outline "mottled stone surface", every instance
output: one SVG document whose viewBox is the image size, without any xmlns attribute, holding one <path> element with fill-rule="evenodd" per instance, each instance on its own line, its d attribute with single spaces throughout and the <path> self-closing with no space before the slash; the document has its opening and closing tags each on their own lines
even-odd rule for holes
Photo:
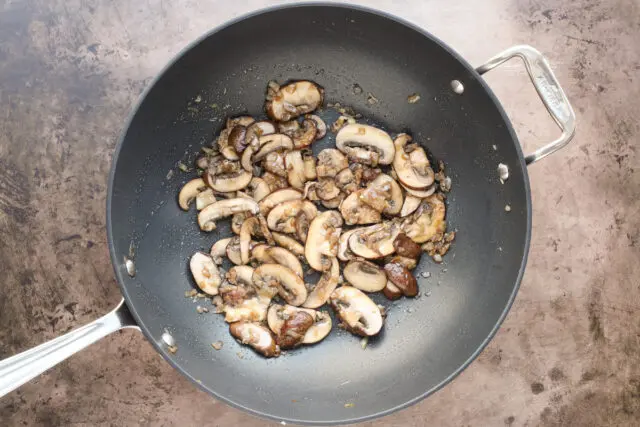
<svg viewBox="0 0 640 427">
<path fill-rule="evenodd" d="M 515 305 L 497 336 L 478 359 L 451 384 L 432 397 L 400 413 L 366 424 L 370 426 L 633 425 L 640 424 L 640 281 L 640 165 L 639 161 L 640 109 L 640 6 L 633 0 L 524 1 L 492 0 L 482 2 L 392 1 L 357 2 L 390 11 L 427 28 L 476 64 L 512 44 L 529 43 L 546 53 L 574 106 L 580 126 L 570 147 L 530 167 L 534 212 L 530 261 Z M 5 0 L 0 7 L 0 269 L 4 273 L 0 295 L 0 359 L 19 352 L 91 320 L 113 308 L 120 298 L 109 262 L 104 228 L 107 173 L 117 136 L 134 101 L 156 72 L 189 41 L 228 19 L 276 1 L 117 1 Z M 0 401 L 2 425 L 189 425 L 246 426 L 264 423 L 213 400 L 171 369 L 136 331 L 128 331 L 109 337 Z M 513 61 L 486 76 L 511 117 L 527 151 L 556 136 L 558 132 L 535 95 L 520 63 Z"/>
</svg>

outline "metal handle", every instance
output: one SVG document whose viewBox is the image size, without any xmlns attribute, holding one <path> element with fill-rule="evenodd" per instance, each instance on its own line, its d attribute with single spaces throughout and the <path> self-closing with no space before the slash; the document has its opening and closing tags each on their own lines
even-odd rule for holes
<svg viewBox="0 0 640 427">
<path fill-rule="evenodd" d="M 532 82 L 543 103 L 562 131 L 559 138 L 530 154 L 525 156 L 526 163 L 531 164 L 562 148 L 571 141 L 575 133 L 575 114 L 564 92 L 544 56 L 536 49 L 527 45 L 519 45 L 510 48 L 495 56 L 475 69 L 479 74 L 483 74 L 500 65 L 506 61 L 516 56 L 522 59 Z"/>
<path fill-rule="evenodd" d="M 0 361 L 0 397 L 5 395 L 83 349 L 109 334 L 124 328 L 139 328 L 136 324 L 123 299 L 116 308 L 106 315 L 86 325 L 45 343 L 24 352 Z"/>
</svg>

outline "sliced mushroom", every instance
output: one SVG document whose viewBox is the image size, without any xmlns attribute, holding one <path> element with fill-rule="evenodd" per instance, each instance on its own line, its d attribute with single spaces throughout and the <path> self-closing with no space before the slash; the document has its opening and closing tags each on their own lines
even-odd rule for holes
<svg viewBox="0 0 640 427">
<path fill-rule="evenodd" d="M 435 179 L 435 174 L 430 165 L 429 161 L 423 148 L 415 144 L 406 145 L 412 140 L 411 136 L 404 134 L 399 134 L 394 141 L 395 151 L 395 155 L 393 161 L 393 168 L 397 175 L 399 180 L 405 187 L 416 190 L 423 190 L 432 185 Z"/>
<path fill-rule="evenodd" d="M 296 217 L 294 223 L 295 230 L 295 234 L 301 242 L 306 242 L 310 225 L 313 218 L 307 215 L 302 211 Z M 311 203 L 306 201 L 304 202 Z"/>
<path fill-rule="evenodd" d="M 396 253 L 400 256 L 410 258 L 417 260 L 421 255 L 421 247 L 417 244 L 410 238 L 404 233 L 399 233 L 395 239 L 393 243 L 394 248 Z"/>
<path fill-rule="evenodd" d="M 376 265 L 370 262 L 362 260 L 353 260 L 348 262 L 343 271 L 344 278 L 353 286 L 365 292 L 376 292 L 381 290 L 386 286 L 387 278 L 383 270 Z"/>
<path fill-rule="evenodd" d="M 303 277 L 304 272 L 301 264 L 297 257 L 291 252 L 284 248 L 259 244 L 254 247 L 251 253 L 251 258 L 263 264 L 279 264 L 290 269 L 300 277 Z"/>
<path fill-rule="evenodd" d="M 198 217 L 198 223 L 200 228 L 204 231 L 211 231 L 216 228 L 215 221 L 218 219 L 229 216 L 239 212 L 248 212 L 255 214 L 259 212 L 258 204 L 253 200 L 245 198 L 235 198 L 216 201 L 199 212 Z"/>
<path fill-rule="evenodd" d="M 340 208 L 340 212 L 345 221 L 346 224 L 351 225 L 359 224 L 360 225 L 377 223 L 381 221 L 381 213 L 367 205 L 361 200 L 361 196 L 364 190 L 359 190 L 352 193 L 344 199 Z"/>
<path fill-rule="evenodd" d="M 270 331 L 265 327 L 257 323 L 242 321 L 241 321 L 230 324 L 229 329 L 231 334 L 243 344 L 251 346 L 255 351 L 266 357 L 278 357 L 280 354 L 280 349 L 277 345 Z"/>
<path fill-rule="evenodd" d="M 299 200 L 291 200 L 278 204 L 272 209 L 270 211 L 267 217 L 267 222 L 268 226 L 271 230 L 286 233 L 296 233 L 296 224 L 297 218 L 300 213 L 303 213 L 309 222 L 310 221 L 317 216 L 317 208 L 310 202 L 306 200 Z"/>
<path fill-rule="evenodd" d="M 302 155 L 304 166 L 304 176 L 306 181 L 315 180 L 317 177 L 316 167 L 316 163 L 311 150 L 302 150 Z"/>
<path fill-rule="evenodd" d="M 203 209 L 213 203 L 217 200 L 214 194 L 213 189 L 209 188 L 199 193 L 196 197 L 196 209 L 199 211 Z"/>
<path fill-rule="evenodd" d="M 206 173 L 202 176 L 207 185 L 217 192 L 223 192 L 223 193 L 241 190 L 248 186 L 252 178 L 252 173 L 244 170 L 239 170 L 239 171 L 227 174 L 214 175 L 210 173 Z"/>
<path fill-rule="evenodd" d="M 303 311 L 297 311 L 284 321 L 279 335 L 276 336 L 276 343 L 283 349 L 288 349 L 293 348 L 301 344 L 305 334 L 313 325 L 314 319 L 310 314 Z"/>
<path fill-rule="evenodd" d="M 375 259 L 384 257 L 394 252 L 395 249 L 393 243 L 401 230 L 400 224 L 395 222 L 389 221 L 356 230 L 349 238 L 349 247 L 353 252 L 356 255 L 366 259 Z"/>
<path fill-rule="evenodd" d="M 261 160 L 274 151 L 284 151 L 293 149 L 293 141 L 289 136 L 282 134 L 271 134 L 262 136 L 259 140 L 260 148 L 252 157 L 252 162 L 256 162 Z"/>
<path fill-rule="evenodd" d="M 249 184 L 248 188 L 251 196 L 256 202 L 260 202 L 262 200 L 271 193 L 271 191 L 269 186 L 264 179 L 257 177 L 253 177 Z"/>
<path fill-rule="evenodd" d="M 408 193 L 404 200 L 403 206 L 402 206 L 400 214 L 401 217 L 405 217 L 413 213 L 419 206 L 422 200 L 421 198 L 414 196 Z"/>
<path fill-rule="evenodd" d="M 326 208 L 329 209 L 338 209 L 347 196 L 346 195 L 346 194 L 341 191 L 337 196 L 331 199 L 325 200 L 321 200 L 322 205 Z"/>
<path fill-rule="evenodd" d="M 316 173 L 318 178 L 322 178 L 327 177 L 332 178 L 336 176 L 338 172 L 349 166 L 347 158 L 337 149 L 328 148 L 323 150 L 318 153 L 317 158 Z"/>
<path fill-rule="evenodd" d="M 316 190 L 318 183 L 314 181 L 315 182 L 306 182 L 305 185 L 303 192 L 303 198 L 312 201 L 320 201 L 319 197 L 317 195 Z"/>
<path fill-rule="evenodd" d="M 334 211 L 326 211 L 317 215 L 310 224 L 308 235 L 305 246 L 305 256 L 310 266 L 317 271 L 325 271 L 331 267 L 331 261 L 326 257 L 336 257 L 338 249 L 338 242 L 341 231 L 341 227 L 343 223 L 342 219 L 338 213 Z"/>
<path fill-rule="evenodd" d="M 396 287 L 400 289 L 405 296 L 414 297 L 418 294 L 418 288 L 416 279 L 406 267 L 398 263 L 387 263 L 384 267 L 384 271 L 386 272 L 386 276 Z"/>
<path fill-rule="evenodd" d="M 262 178 L 268 185 L 272 193 L 273 192 L 283 189 L 288 188 L 288 183 L 286 178 L 274 174 L 269 172 L 265 172 L 262 176 Z"/>
<path fill-rule="evenodd" d="M 257 235 L 273 242 L 271 234 L 262 217 L 252 217 L 246 219 L 242 225 L 239 236 L 240 240 L 241 264 L 248 264 L 250 257 L 250 247 L 253 235 Z M 262 223 L 260 220 L 262 218 Z"/>
<path fill-rule="evenodd" d="M 240 116 L 227 118 L 226 125 L 226 129 L 230 129 L 237 125 L 244 126 L 246 127 L 249 126 L 255 122 L 255 120 L 253 117 L 244 115 L 246 116 Z"/>
<path fill-rule="evenodd" d="M 331 266 L 329 270 L 324 272 L 323 274 L 311 291 L 303 305 L 303 307 L 310 308 L 318 308 L 325 304 L 334 290 L 335 290 L 339 283 L 340 277 L 339 261 L 335 258 L 330 258 Z"/>
<path fill-rule="evenodd" d="M 283 86 L 273 93 L 270 93 L 270 98 L 265 105 L 266 111 L 270 118 L 277 121 L 287 121 L 300 115 L 312 112 L 321 105 L 323 101 L 324 91 L 321 87 L 310 81 L 296 81 Z"/>
<path fill-rule="evenodd" d="M 317 130 L 316 125 L 314 120 L 308 119 L 304 119 L 301 128 L 293 133 L 292 139 L 293 137 L 294 147 L 297 149 L 301 149 L 310 146 L 316 139 Z"/>
<path fill-rule="evenodd" d="M 238 285 L 225 284 L 220 287 L 220 292 L 224 304 L 223 308 L 225 315 L 225 321 L 231 323 L 241 321 L 248 321 L 261 322 L 266 319 L 267 311 L 272 298 L 277 293 L 274 289 L 272 292 L 260 292 L 252 285 L 248 285 L 243 281 L 237 280 Z M 239 266 L 235 268 L 240 268 L 254 270 L 249 266 Z M 228 278 L 232 278 L 233 268 L 227 275 Z"/>
<path fill-rule="evenodd" d="M 255 269 L 253 276 L 253 282 L 256 287 L 260 288 L 265 287 L 274 287 L 278 290 L 278 294 L 289 304 L 296 306 L 300 305 L 307 299 L 307 290 L 301 277 L 296 274 L 293 270 L 278 264 L 263 264 Z"/>
<path fill-rule="evenodd" d="M 287 178 L 287 170 L 285 166 L 285 153 L 280 151 L 275 151 L 268 154 L 264 159 L 262 164 L 265 170 L 278 176 Z"/>
<path fill-rule="evenodd" d="M 181 209 L 188 211 L 191 203 L 195 200 L 199 193 L 207 189 L 207 186 L 203 179 L 199 178 L 191 180 L 184 185 L 180 191 L 178 197 L 178 202 Z"/>
<path fill-rule="evenodd" d="M 276 131 L 274 124 L 268 121 L 258 121 L 260 122 L 255 122 L 248 126 L 247 128 L 242 151 L 238 151 L 236 146 L 236 150 L 240 153 L 244 152 L 247 146 L 251 146 L 255 148 L 259 146 L 259 138 L 264 135 L 274 134 Z"/>
<path fill-rule="evenodd" d="M 428 197 L 434 193 L 438 186 L 434 183 L 429 187 L 423 190 L 418 190 L 412 189 L 400 183 L 400 184 L 404 189 L 407 193 L 409 195 L 422 199 Z"/>
<path fill-rule="evenodd" d="M 232 238 L 227 238 L 216 241 L 211 247 L 210 254 L 212 258 L 216 264 L 222 264 L 222 257 L 226 256 L 226 249 L 228 245 Z"/>
<path fill-rule="evenodd" d="M 229 131 L 228 138 L 228 143 L 233 147 L 235 151 L 238 155 L 242 153 L 248 145 L 247 136 L 247 127 L 240 125 L 236 125 Z"/>
<path fill-rule="evenodd" d="M 367 295 L 355 287 L 349 286 L 343 286 L 336 289 L 331 295 L 330 300 L 332 306 L 348 330 L 355 334 L 362 336 L 373 336 L 380 332 L 383 324 L 383 318 L 379 308 Z"/>
<path fill-rule="evenodd" d="M 228 139 L 231 128 L 226 128 L 221 131 L 220 134 L 216 140 L 216 144 L 219 151 L 226 159 L 233 161 L 237 161 L 239 158 L 239 156 L 235 149 L 230 143 Z"/>
<path fill-rule="evenodd" d="M 227 257 L 233 264 L 238 265 L 243 265 L 242 260 L 241 249 L 240 245 L 241 241 L 239 236 L 237 236 L 232 238 L 226 247 L 226 253 Z"/>
<path fill-rule="evenodd" d="M 344 169 L 337 174 L 335 178 L 335 182 L 338 188 L 342 191 L 348 195 L 359 189 L 359 183 L 351 167 Z"/>
<path fill-rule="evenodd" d="M 278 131 L 291 137 L 293 137 L 294 133 L 300 129 L 300 123 L 295 119 L 287 121 L 278 123 Z"/>
<path fill-rule="evenodd" d="M 385 165 L 391 164 L 394 159 L 395 148 L 391 137 L 384 131 L 369 125 L 359 124 L 350 124 L 341 128 L 336 137 L 336 147 L 341 151 L 349 156 L 351 160 L 374 165 L 380 164 Z"/>
<path fill-rule="evenodd" d="M 349 261 L 354 258 L 354 254 L 349 247 L 349 237 L 358 229 L 353 229 L 343 232 L 339 239 L 339 247 L 337 257 L 342 261 Z"/>
<path fill-rule="evenodd" d="M 335 198 L 339 196 L 341 190 L 337 186 L 335 182 L 332 178 L 320 178 L 316 187 L 316 193 L 318 197 L 322 200 L 330 200 Z"/>
<path fill-rule="evenodd" d="M 317 131 L 315 137 L 316 140 L 319 140 L 323 138 L 326 134 L 327 130 L 327 126 L 325 122 L 318 116 L 313 114 L 309 114 L 305 115 L 305 119 L 310 119 L 314 121 L 316 126 Z"/>
<path fill-rule="evenodd" d="M 231 228 L 234 233 L 238 235 L 240 234 L 241 230 L 241 228 L 243 224 L 249 215 L 245 212 L 240 212 L 233 215 L 231 221 Z"/>
<path fill-rule="evenodd" d="M 285 234 L 276 232 L 272 232 L 272 236 L 275 242 L 280 246 L 288 250 L 297 256 L 304 256 L 304 246 L 299 242 L 295 239 Z"/>
<path fill-rule="evenodd" d="M 313 321 L 311 325 L 302 336 L 299 342 L 303 344 L 312 344 L 320 341 L 328 335 L 332 326 L 332 321 L 328 313 L 307 308 L 301 308 L 288 305 L 272 304 L 269 309 L 267 316 L 267 322 L 270 329 L 276 336 L 280 336 L 282 331 L 288 320 L 293 318 L 298 313 L 304 313 L 310 316 Z"/>
<path fill-rule="evenodd" d="M 396 255 L 397 256 L 392 256 L 388 258 L 388 262 L 393 263 L 399 264 L 403 266 L 409 270 L 412 270 L 416 268 L 417 264 L 417 259 L 405 257 L 404 256 Z"/>
<path fill-rule="evenodd" d="M 390 300 L 395 300 L 399 299 L 403 295 L 402 291 L 389 280 L 386 285 L 385 287 L 382 291 L 385 297 L 389 299 Z"/>
<path fill-rule="evenodd" d="M 252 278 L 253 276 L 254 270 L 252 267 L 244 265 L 233 267 L 227 272 L 226 277 L 229 282 L 234 285 L 241 286 L 253 286 Z"/>
<path fill-rule="evenodd" d="M 446 208 L 441 195 L 437 194 L 426 198 L 415 213 L 405 219 L 402 226 L 404 233 L 416 243 L 423 243 L 442 235 L 446 229 L 446 223 L 445 218 Z"/>
<path fill-rule="evenodd" d="M 296 189 L 290 188 L 285 188 L 273 192 L 264 198 L 259 204 L 261 213 L 266 216 L 274 207 L 279 205 L 285 202 L 293 200 L 298 200 L 302 199 L 302 193 Z"/>
<path fill-rule="evenodd" d="M 284 160 L 287 177 L 289 184 L 294 188 L 301 190 L 303 189 L 306 180 L 305 171 L 305 164 L 300 150 L 286 152 L 285 160 Z"/>
<path fill-rule="evenodd" d="M 216 264 L 211 256 L 202 252 L 197 252 L 190 258 L 190 269 L 195 282 L 201 291 L 209 295 L 218 295 L 218 288 L 222 280 Z"/>
<path fill-rule="evenodd" d="M 402 208 L 403 200 L 402 190 L 399 184 L 392 178 L 388 175 L 381 173 L 364 189 L 360 197 L 363 202 L 369 206 L 387 215 L 397 215 Z"/>
</svg>

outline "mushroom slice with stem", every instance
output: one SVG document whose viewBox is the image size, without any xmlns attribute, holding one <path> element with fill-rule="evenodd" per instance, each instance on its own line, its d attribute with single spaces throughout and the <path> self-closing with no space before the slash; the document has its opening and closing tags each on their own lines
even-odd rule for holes
<svg viewBox="0 0 640 427">
<path fill-rule="evenodd" d="M 342 191 L 348 195 L 359 189 L 359 183 L 352 169 L 353 168 L 345 168 L 337 174 L 335 178 L 335 182 L 338 188 Z"/>
<path fill-rule="evenodd" d="M 275 287 L 279 295 L 283 299 L 289 304 L 296 306 L 302 305 L 307 297 L 307 291 L 303 279 L 292 270 L 279 264 L 263 264 L 255 269 L 253 276 L 253 283 L 257 288 L 268 287 Z"/>
<path fill-rule="evenodd" d="M 380 332 L 383 325 L 383 319 L 382 314 L 378 306 L 364 293 L 355 287 L 349 286 L 343 286 L 338 288 L 331 294 L 330 303 L 348 330 L 353 333 L 362 336 L 373 336 Z"/>
<path fill-rule="evenodd" d="M 279 205 L 285 202 L 293 200 L 298 200 L 302 199 L 302 193 L 296 189 L 290 188 L 283 189 L 277 190 L 271 193 L 259 202 L 260 211 L 263 215 L 267 216 L 274 207 Z"/>
<path fill-rule="evenodd" d="M 203 209 L 213 203 L 217 200 L 214 193 L 214 189 L 209 188 L 199 193 L 196 197 L 196 209 L 199 211 Z"/>
<path fill-rule="evenodd" d="M 336 147 L 345 154 L 353 161 L 373 165 L 381 164 L 386 165 L 391 164 L 394 159 L 395 150 L 393 141 L 387 132 L 372 126 L 361 124 L 350 124 L 341 128 L 336 137 Z"/>
<path fill-rule="evenodd" d="M 283 233 L 296 233 L 296 222 L 299 220 L 297 215 L 302 214 L 306 216 L 307 221 L 313 220 L 316 216 L 318 212 L 316 207 L 310 202 L 306 200 L 291 200 L 278 204 L 272 209 L 270 211 L 267 217 L 267 222 L 268 226 L 271 230 Z"/>
<path fill-rule="evenodd" d="M 423 148 L 415 144 L 407 144 L 413 140 L 410 135 L 404 133 L 397 136 L 394 142 L 395 150 L 395 155 L 393 159 L 393 168 L 397 175 L 399 180 L 405 187 L 416 190 L 423 190 L 432 185 L 435 180 L 435 174 L 430 165 L 429 161 Z"/>
<path fill-rule="evenodd" d="M 265 170 L 280 177 L 287 178 L 287 170 L 285 166 L 285 153 L 281 151 L 275 151 L 268 154 L 264 159 L 262 164 Z"/>
<path fill-rule="evenodd" d="M 320 341 L 328 335 L 332 326 L 332 320 L 328 313 L 307 308 L 301 308 L 288 305 L 272 304 L 268 310 L 267 321 L 269 327 L 276 337 L 281 337 L 283 330 L 286 334 L 286 328 L 292 326 L 285 323 L 299 313 L 304 313 L 310 316 L 312 320 L 311 324 L 301 336 L 295 342 L 302 344 L 312 344 Z"/>
<path fill-rule="evenodd" d="M 229 329 L 230 333 L 243 344 L 248 345 L 260 354 L 266 357 L 278 357 L 280 354 L 280 349 L 275 340 L 268 329 L 260 324 L 243 321 L 231 323 Z"/>
<path fill-rule="evenodd" d="M 317 215 L 310 224 L 308 235 L 305 245 L 305 256 L 310 266 L 317 271 L 325 271 L 331 267 L 331 261 L 326 257 L 336 257 L 338 249 L 338 242 L 343 221 L 340 215 L 334 211 L 326 211 Z"/>
<path fill-rule="evenodd" d="M 269 89 L 267 96 L 268 100 L 264 106 L 270 118 L 277 121 L 287 121 L 300 115 L 312 112 L 322 104 L 324 95 L 324 90 L 316 84 L 310 81 L 303 80 L 290 83 L 280 87 L 278 90 Z"/>
<path fill-rule="evenodd" d="M 342 233 L 339 239 L 339 247 L 337 256 L 339 260 L 344 261 L 349 261 L 355 257 L 353 253 L 349 247 L 349 239 L 352 234 L 359 229 L 352 229 Z"/>
<path fill-rule="evenodd" d="M 398 287 L 394 285 L 392 281 L 388 280 L 386 285 L 384 289 L 382 291 L 385 297 L 390 300 L 396 300 L 402 297 L 403 293 L 402 292 Z"/>
<path fill-rule="evenodd" d="M 425 199 L 415 213 L 405 219 L 402 225 L 403 232 L 416 243 L 421 244 L 442 235 L 446 229 L 446 223 L 445 219 L 446 209 L 444 202 L 441 195 L 436 194 Z"/>
<path fill-rule="evenodd" d="M 340 269 L 338 260 L 335 258 L 330 258 L 331 266 L 329 270 L 324 272 L 321 277 L 311 291 L 303 305 L 303 307 L 310 308 L 318 308 L 325 304 L 334 290 L 335 290 L 339 283 L 340 277 Z"/>
<path fill-rule="evenodd" d="M 416 268 L 418 260 L 416 259 L 398 255 L 394 255 L 396 256 L 391 256 L 387 258 L 387 262 L 390 263 L 394 263 L 399 264 L 408 269 L 408 270 L 412 270 Z"/>
<path fill-rule="evenodd" d="M 386 286 L 387 278 L 383 270 L 376 265 L 370 262 L 362 260 L 353 260 L 348 262 L 343 271 L 344 279 L 353 286 L 365 292 L 376 292 L 380 291 Z"/>
<path fill-rule="evenodd" d="M 284 161 L 288 182 L 294 188 L 301 190 L 303 189 L 306 180 L 305 171 L 305 166 L 301 151 L 297 150 L 286 152 Z"/>
<path fill-rule="evenodd" d="M 258 203 L 271 193 L 270 187 L 269 186 L 264 179 L 257 177 L 253 177 L 250 182 L 247 188 L 249 189 L 251 197 Z"/>
<path fill-rule="evenodd" d="M 283 189 L 288 188 L 288 183 L 286 177 L 281 177 L 272 173 L 267 171 L 262 175 L 262 179 L 267 183 L 272 193 L 273 192 Z"/>
<path fill-rule="evenodd" d="M 410 271 L 404 266 L 398 263 L 391 262 L 384 265 L 384 269 L 386 276 L 396 287 L 400 289 L 405 296 L 414 297 L 418 294 L 418 290 L 417 281 Z"/>
<path fill-rule="evenodd" d="M 241 247 L 240 246 L 241 241 L 239 236 L 237 236 L 232 238 L 226 247 L 226 253 L 227 257 L 233 264 L 238 265 L 242 265 Z"/>
<path fill-rule="evenodd" d="M 201 291 L 209 295 L 218 295 L 218 288 L 222 280 L 216 264 L 211 256 L 202 252 L 197 252 L 190 258 L 190 269 L 195 282 Z"/>
<path fill-rule="evenodd" d="M 233 232 L 234 233 L 238 235 L 240 234 L 241 230 L 241 228 L 243 224 L 249 215 L 245 212 L 240 212 L 233 215 L 231 221 L 231 228 Z"/>
<path fill-rule="evenodd" d="M 230 133 L 231 128 L 227 128 L 222 130 L 216 140 L 216 144 L 219 151 L 227 160 L 236 161 L 240 158 L 234 147 L 230 143 L 228 138 Z"/>
<path fill-rule="evenodd" d="M 356 230 L 349 238 L 349 247 L 355 255 L 359 256 L 366 259 L 377 259 L 392 254 L 395 250 L 393 243 L 398 235 L 401 231 L 401 227 L 399 223 L 393 221 L 389 221 Z"/>
<path fill-rule="evenodd" d="M 181 209 L 188 211 L 191 203 L 195 200 L 199 193 L 207 189 L 207 186 L 203 179 L 199 178 L 191 180 L 184 185 L 180 191 L 178 197 L 178 203 Z"/>
<path fill-rule="evenodd" d="M 317 156 L 316 174 L 318 178 L 323 178 L 327 177 L 332 178 L 336 176 L 338 172 L 349 166 L 347 158 L 338 149 L 328 148 L 319 152 Z"/>
<path fill-rule="evenodd" d="M 287 121 L 278 123 L 278 132 L 285 134 L 291 137 L 293 137 L 294 133 L 300 129 L 300 123 L 295 119 L 294 119 Z"/>
<path fill-rule="evenodd" d="M 410 194 L 407 194 L 404 200 L 400 213 L 400 217 L 405 217 L 413 213 L 419 206 L 422 201 L 422 199 L 418 197 L 414 196 Z"/>
<path fill-rule="evenodd" d="M 232 173 L 215 175 L 208 173 L 203 174 L 203 178 L 207 185 L 217 192 L 223 192 L 223 193 L 241 190 L 248 186 L 252 178 L 252 173 L 244 170 L 239 170 Z"/>
<path fill-rule="evenodd" d="M 340 207 L 340 212 L 345 221 L 346 224 L 351 225 L 359 224 L 360 225 L 377 223 L 381 221 L 381 216 L 380 212 L 367 205 L 361 200 L 361 196 L 364 190 L 359 190 L 352 193 L 344 199 Z"/>
<path fill-rule="evenodd" d="M 334 199 L 339 196 L 341 191 L 335 183 L 334 179 L 326 177 L 327 178 L 320 178 L 316 187 L 316 193 L 318 197 L 322 200 L 329 200 Z"/>
<path fill-rule="evenodd" d="M 295 149 L 301 149 L 310 146 L 316 139 L 317 130 L 315 121 L 310 119 L 304 119 L 302 123 L 302 127 L 298 130 L 294 132 L 292 136 Z"/>
<path fill-rule="evenodd" d="M 270 246 L 262 244 L 258 244 L 251 250 L 251 259 L 252 259 L 262 264 L 279 264 L 290 269 L 300 277 L 304 275 L 303 269 L 301 264 L 297 257 L 291 252 L 283 248 L 275 246 Z"/>
<path fill-rule="evenodd" d="M 254 201 L 247 198 L 235 198 L 216 201 L 199 212 L 198 217 L 198 223 L 200 228 L 204 231 L 212 231 L 216 228 L 215 221 L 221 218 L 229 216 L 239 212 L 249 212 L 256 215 L 259 211 L 259 205 Z"/>
<path fill-rule="evenodd" d="M 301 150 L 304 167 L 303 166 L 305 181 L 315 180 L 317 177 L 316 166 L 316 162 L 314 157 L 312 151 L 308 149 L 303 149 L 305 150 Z"/>
<path fill-rule="evenodd" d="M 272 236 L 274 240 L 278 245 L 291 252 L 297 256 L 304 256 L 304 246 L 298 241 L 292 237 L 285 234 L 276 232 L 272 232 Z"/>
<path fill-rule="evenodd" d="M 430 196 L 434 193 L 437 188 L 437 184 L 433 184 L 427 188 L 423 190 L 418 190 L 412 189 L 404 185 L 400 182 L 400 184 L 404 189 L 408 195 L 422 199 L 423 199 Z"/>
<path fill-rule="evenodd" d="M 293 141 L 289 136 L 282 134 L 272 134 L 268 135 L 265 135 L 259 138 L 260 148 L 252 157 L 252 162 L 256 162 L 261 160 L 274 151 L 284 151 L 293 149 Z"/>
<path fill-rule="evenodd" d="M 293 348 L 301 344 L 305 334 L 313 325 L 314 319 L 311 314 L 303 311 L 298 311 L 293 313 L 284 321 L 279 333 L 276 337 L 277 344 L 283 349 L 288 349 Z"/>
<path fill-rule="evenodd" d="M 392 178 L 388 175 L 381 173 L 364 189 L 360 197 L 363 202 L 382 213 L 388 215 L 396 215 L 401 211 L 403 200 L 402 190 L 399 184 Z"/>
<path fill-rule="evenodd" d="M 317 131 L 315 137 L 316 140 L 319 140 L 323 138 L 326 134 L 327 130 L 327 126 L 325 122 L 318 116 L 314 114 L 307 114 L 306 116 L 305 114 L 305 119 L 310 119 L 314 121 L 316 126 Z"/>
<path fill-rule="evenodd" d="M 222 259 L 226 254 L 226 249 L 228 245 L 232 238 L 226 238 L 216 241 L 212 246 L 210 252 L 212 258 L 216 264 L 222 264 Z"/>
</svg>

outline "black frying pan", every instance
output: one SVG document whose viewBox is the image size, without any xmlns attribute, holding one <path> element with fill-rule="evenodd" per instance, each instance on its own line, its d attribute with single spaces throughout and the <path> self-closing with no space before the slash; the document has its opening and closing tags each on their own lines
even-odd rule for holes
<svg viewBox="0 0 640 427">
<path fill-rule="evenodd" d="M 107 225 L 111 257 L 126 304 L 95 322 L 48 343 L 0 363 L 0 394 L 6 393 L 96 340 L 121 327 L 138 327 L 170 364 L 216 398 L 261 417 L 307 424 L 334 424 L 360 421 L 381 416 L 415 403 L 442 387 L 470 363 L 491 339 L 512 304 L 524 270 L 530 240 L 531 204 L 526 165 L 558 149 L 570 140 L 575 129 L 573 112 L 542 55 L 526 45 L 510 49 L 476 70 L 440 41 L 424 31 L 388 15 L 360 8 L 318 4 L 273 8 L 237 20 L 211 32 L 187 48 L 162 73 L 144 95 L 131 118 L 114 155 L 107 206 Z M 418 274 L 420 290 L 431 294 L 416 300 L 404 299 L 390 305 L 384 331 L 363 351 L 357 338 L 336 328 L 320 345 L 302 348 L 276 359 L 266 360 L 232 340 L 221 315 L 197 315 L 193 302 L 182 295 L 192 285 L 187 265 L 192 252 L 207 249 L 222 235 L 229 234 L 228 225 L 212 233 L 200 233 L 193 214 L 181 213 L 176 202 L 177 189 L 192 176 L 177 171 L 176 164 L 212 140 L 227 116 L 241 113 L 262 116 L 265 86 L 270 80 L 311 79 L 326 88 L 326 101 L 345 103 L 393 133 L 409 129 L 434 157 L 445 162 L 454 185 L 447 202 L 449 227 L 458 231 L 456 242 L 442 265 L 436 265 L 425 255 L 416 271 L 432 273 L 430 279 Z M 512 126 L 481 74 L 514 56 L 522 56 L 540 96 L 563 132 L 558 140 L 524 158 Z M 497 168 L 500 162 L 508 166 L 508 178 L 502 185 Z M 226 343 L 223 349 L 215 352 L 209 344 L 220 339 Z M 422 98 L 417 104 L 409 104 L 406 97 L 417 92 Z M 179 351 L 171 355 L 166 345 L 176 343 Z M 367 103 L 367 93 L 374 94 L 379 103 Z M 356 83 L 365 91 L 361 95 L 352 89 Z M 320 113 L 330 120 L 328 109 Z"/>
</svg>

